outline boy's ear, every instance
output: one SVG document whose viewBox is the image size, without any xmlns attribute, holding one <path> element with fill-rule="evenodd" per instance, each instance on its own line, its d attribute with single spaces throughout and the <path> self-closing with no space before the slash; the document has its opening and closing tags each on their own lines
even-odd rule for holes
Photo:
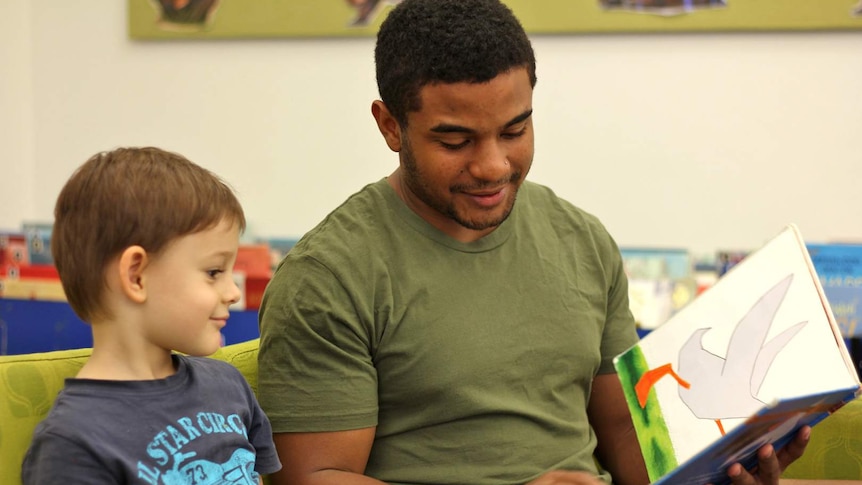
<svg viewBox="0 0 862 485">
<path fill-rule="evenodd" d="M 145 249 L 140 246 L 135 245 L 127 248 L 120 254 L 118 265 L 120 289 L 128 298 L 137 303 L 143 303 L 146 299 L 146 289 L 143 272 L 149 263 L 148 255 Z"/>
<path fill-rule="evenodd" d="M 372 104 L 371 110 L 380 131 L 390 149 L 394 152 L 400 152 L 402 147 L 402 142 L 401 127 L 386 106 L 381 100 L 375 100 Z"/>
</svg>

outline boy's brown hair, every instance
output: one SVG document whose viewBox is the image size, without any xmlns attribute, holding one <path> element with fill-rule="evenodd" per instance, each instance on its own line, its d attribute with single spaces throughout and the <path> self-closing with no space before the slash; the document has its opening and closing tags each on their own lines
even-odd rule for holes
<svg viewBox="0 0 862 485">
<path fill-rule="evenodd" d="M 178 154 L 151 147 L 139 148 L 120 148 L 94 155 L 75 171 L 61 191 L 56 202 L 51 240 L 52 254 L 67 298 L 72 308 L 83 321 L 91 322 L 96 317 L 109 317 L 101 298 L 106 287 L 105 270 L 109 261 L 130 246 L 139 245 L 152 254 L 157 254 L 176 238 L 210 228 L 225 220 L 237 223 L 241 231 L 245 229 L 246 222 L 242 207 L 230 187 L 216 175 Z"/>
</svg>

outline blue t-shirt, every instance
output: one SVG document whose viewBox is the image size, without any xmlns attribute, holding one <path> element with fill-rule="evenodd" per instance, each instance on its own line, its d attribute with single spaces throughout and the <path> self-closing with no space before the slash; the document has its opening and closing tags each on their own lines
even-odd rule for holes
<svg viewBox="0 0 862 485">
<path fill-rule="evenodd" d="M 271 473 L 281 468 L 273 442 L 270 423 L 258 404 L 252 391 L 238 370 L 229 364 L 213 359 L 173 355 L 177 373 L 164 379 L 139 381 L 115 381 L 68 378 L 48 416 L 37 426 L 32 443 L 23 461 L 22 478 L 24 484 L 133 483 L 160 485 L 233 483 L 258 485 L 259 475 Z"/>
</svg>

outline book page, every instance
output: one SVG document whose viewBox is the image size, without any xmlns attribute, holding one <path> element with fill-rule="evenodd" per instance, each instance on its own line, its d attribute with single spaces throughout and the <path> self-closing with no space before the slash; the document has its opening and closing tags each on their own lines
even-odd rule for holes
<svg viewBox="0 0 862 485">
<path fill-rule="evenodd" d="M 684 462 L 733 429 L 764 406 L 777 400 L 858 386 L 858 377 L 845 361 L 846 347 L 837 344 L 830 312 L 823 306 L 820 290 L 803 245 L 794 227 L 790 227 L 735 266 L 712 287 L 643 339 L 631 352 L 642 354 L 641 363 L 651 377 L 640 376 L 630 383 L 641 382 L 651 396 L 640 404 L 644 412 L 661 415 L 677 464 Z M 638 393 L 626 383 L 632 368 L 617 366 L 626 394 Z M 642 432 L 633 408 L 633 418 L 640 437 Z"/>
</svg>

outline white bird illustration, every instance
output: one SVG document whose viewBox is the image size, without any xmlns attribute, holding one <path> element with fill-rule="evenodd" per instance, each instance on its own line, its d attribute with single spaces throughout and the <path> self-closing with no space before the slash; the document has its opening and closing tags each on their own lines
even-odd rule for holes
<svg viewBox="0 0 862 485">
<path fill-rule="evenodd" d="M 763 295 L 737 324 L 728 343 L 725 357 L 711 353 L 703 347 L 702 339 L 712 328 L 702 328 L 695 331 L 679 351 L 678 374 L 674 373 L 670 364 L 646 372 L 637 384 L 636 389 L 641 406 L 645 407 L 647 395 L 657 380 L 668 374 L 675 378 L 680 385 L 679 397 L 697 418 L 714 420 L 724 435 L 721 419 L 748 417 L 765 404 L 757 397 L 770 367 L 778 354 L 807 323 L 806 321 L 795 324 L 767 342 L 766 338 L 778 310 L 792 282 L 793 274 L 784 278 Z"/>
</svg>

